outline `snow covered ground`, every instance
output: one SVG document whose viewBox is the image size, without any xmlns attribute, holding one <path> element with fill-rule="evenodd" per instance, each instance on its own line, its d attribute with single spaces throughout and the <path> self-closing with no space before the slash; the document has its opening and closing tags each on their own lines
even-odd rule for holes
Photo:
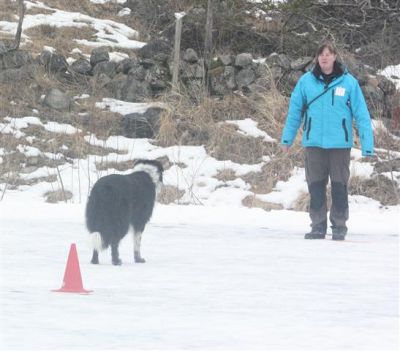
<svg viewBox="0 0 400 351">
<path fill-rule="evenodd" d="M 399 207 L 381 208 L 377 202 L 358 196 L 350 196 L 350 233 L 346 242 L 303 240 L 309 221 L 306 213 L 285 210 L 268 212 L 242 207 L 242 199 L 251 194 L 249 185 L 238 177 L 251 171 L 258 172 L 269 159 L 255 165 L 240 165 L 230 161 L 219 161 L 207 155 L 204 147 L 185 147 L 157 148 L 150 141 L 111 137 L 105 142 L 88 135 L 88 143 L 126 150 L 125 154 L 109 153 L 104 161 L 124 161 L 140 157 L 158 158 L 166 155 L 173 165 L 165 174 L 165 183 L 185 191 L 182 202 L 189 206 L 158 205 L 143 238 L 142 253 L 147 263 L 133 264 L 132 239 L 128 235 L 121 244 L 122 267 L 112 267 L 109 252 L 102 253 L 99 266 L 89 265 L 91 254 L 83 218 L 85 197 L 94 180 L 115 170 L 97 171 L 95 164 L 100 158 L 93 155 L 61 166 L 59 176 L 73 196 L 70 203 L 53 205 L 44 203 L 43 192 L 60 188 L 58 182 L 44 182 L 7 191 L 0 205 L 0 350 L 351 350 L 397 350 L 399 346 Z M 144 43 L 136 41 L 137 31 L 115 22 L 52 9 L 38 1 L 24 1 L 29 8 L 44 9 L 47 14 L 33 13 L 25 16 L 24 30 L 46 23 L 59 26 L 89 26 L 97 31 L 94 40 L 78 43 L 87 46 L 112 45 L 114 49 L 143 47 Z M 32 124 L 54 133 L 78 133 L 72 126 L 52 122 L 43 124 L 37 116 L 3 119 L 1 131 L 22 139 L 18 149 L 28 157 L 38 155 L 57 160 L 61 155 L 45 153 L 29 145 L 33 137 L 24 135 L 24 127 Z M 85 288 L 94 290 L 90 295 L 57 293 L 50 291 L 61 287 L 67 256 L 71 243 L 76 243 Z M 259 199 L 279 203 L 289 209 L 300 192 L 305 190 L 304 169 L 295 169 L 288 182 L 279 182 L 272 193 L 259 195 Z M 105 99 L 97 106 L 123 114 L 145 110 L 148 106 Z M 238 126 L 240 132 L 274 142 L 253 120 L 230 121 Z M 352 151 L 351 174 L 369 178 L 374 168 L 361 160 L 360 150 Z M 33 178 L 58 174 L 54 168 L 44 167 L 24 177 Z M 0 21 L 0 33 L 14 34 L 18 23 Z M 216 179 L 220 170 L 232 170 L 237 179 L 225 182 Z M 398 83 L 399 64 L 380 72 Z M 115 51 L 110 55 L 116 59 L 125 56 Z M 5 151 L 0 148 L 0 166 Z M 30 40 L 24 32 L 22 42 Z M 92 0 L 94 4 L 109 0 Z"/>
<path fill-rule="evenodd" d="M 400 206 L 383 207 L 376 201 L 360 196 L 350 196 L 349 239 L 343 243 L 330 240 L 307 241 L 302 238 L 308 229 L 309 219 L 307 213 L 285 210 L 268 212 L 243 207 L 241 200 L 250 193 L 250 186 L 239 177 L 250 171 L 258 172 L 270 160 L 266 156 L 260 165 L 244 165 L 213 159 L 202 146 L 158 147 L 146 139 L 134 139 L 112 136 L 104 142 L 89 134 L 85 139 L 92 144 L 110 147 L 126 154 L 111 153 L 105 156 L 106 161 L 120 162 L 140 158 L 157 158 L 165 156 L 174 163 L 165 173 L 165 183 L 186 191 L 181 201 L 188 206 L 157 205 L 153 219 L 144 233 L 142 253 L 148 263 L 133 265 L 132 238 L 128 235 L 121 244 L 121 255 L 124 265 L 116 268 L 110 264 L 110 252 L 100 255 L 101 266 L 89 265 L 91 254 L 84 222 L 84 205 L 88 189 L 98 177 L 117 171 L 110 169 L 100 172 L 95 167 L 100 157 L 91 154 L 86 160 L 76 160 L 61 167 L 59 176 L 73 196 L 68 204 L 46 204 L 42 194 L 59 187 L 59 180 L 20 187 L 16 190 L 6 189 L 0 205 L 0 312 L 0 350 L 341 350 L 397 350 L 399 340 L 398 327 Z M 72 126 L 53 123 L 43 124 L 38 117 L 6 118 L 1 126 L 3 133 L 11 133 L 22 140 L 17 149 L 29 156 L 41 155 L 58 160 L 59 155 L 46 153 L 23 143 L 25 126 L 33 124 L 55 133 L 78 133 Z M 50 292 L 60 288 L 71 243 L 76 243 L 85 288 L 95 290 L 90 296 Z M 258 198 L 279 203 L 289 210 L 300 193 L 306 190 L 303 168 L 297 168 L 287 182 L 278 182 L 274 191 Z M 374 171 L 371 165 L 360 160 L 360 150 L 352 149 L 351 174 L 369 178 Z M 120 109 L 121 113 L 146 107 L 107 99 L 103 108 Z M 249 119 L 237 123 L 240 131 L 249 135 L 262 136 L 255 123 Z M 30 178 L 56 174 L 55 169 L 46 166 L 24 176 Z M 238 178 L 225 182 L 216 179 L 216 173 L 230 168 Z M 192 205 L 201 202 L 204 206 Z"/>
<path fill-rule="evenodd" d="M 132 238 L 128 235 L 121 244 L 122 266 L 111 266 L 110 252 L 102 252 L 99 266 L 89 264 L 91 254 L 83 219 L 84 208 L 82 204 L 48 204 L 33 199 L 21 200 L 21 194 L 14 193 L 0 203 L 1 307 L 0 350 L 314 350 L 397 350 L 399 341 L 398 332 L 399 265 L 398 258 L 399 210 L 395 208 L 382 210 L 370 204 L 351 204 L 350 234 L 347 242 L 303 240 L 303 234 L 308 225 L 307 213 L 282 210 L 269 212 L 263 210 L 229 207 L 158 205 L 143 238 L 142 253 L 147 262 L 143 264 L 133 264 Z M 60 287 L 71 242 L 77 245 L 84 287 L 94 291 L 89 295 L 50 292 Z"/>
</svg>

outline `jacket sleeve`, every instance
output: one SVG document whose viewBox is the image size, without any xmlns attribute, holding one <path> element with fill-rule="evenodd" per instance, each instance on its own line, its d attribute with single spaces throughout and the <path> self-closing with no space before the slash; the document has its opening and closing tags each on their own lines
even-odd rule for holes
<svg viewBox="0 0 400 351">
<path fill-rule="evenodd" d="M 364 96 L 360 87 L 356 80 L 354 87 L 350 95 L 350 104 L 355 121 L 359 136 L 363 156 L 374 155 L 374 139 L 372 125 L 370 116 L 366 102 Z"/>
<path fill-rule="evenodd" d="M 285 126 L 284 126 L 281 138 L 281 144 L 291 146 L 296 136 L 298 130 L 300 126 L 302 117 L 302 109 L 305 102 L 305 97 L 302 90 L 303 82 L 303 76 L 298 82 L 295 87 L 291 95 Z"/>
</svg>

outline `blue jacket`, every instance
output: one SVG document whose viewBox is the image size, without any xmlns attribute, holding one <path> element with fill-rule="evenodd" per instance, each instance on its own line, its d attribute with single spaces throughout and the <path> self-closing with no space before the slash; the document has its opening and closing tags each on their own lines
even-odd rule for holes
<svg viewBox="0 0 400 351">
<path fill-rule="evenodd" d="M 285 145 L 292 145 L 302 121 L 303 127 L 302 146 L 307 147 L 320 147 L 325 149 L 338 148 L 351 148 L 353 144 L 352 124 L 354 119 L 358 132 L 363 155 L 374 155 L 374 144 L 371 120 L 365 100 L 358 82 L 351 74 L 346 71 L 341 75 L 335 78 L 327 85 L 323 81 L 322 77 L 317 78 L 312 71 L 306 73 L 301 77 L 293 91 L 291 97 L 285 126 L 282 134 L 281 143 Z M 303 113 L 304 106 L 313 99 L 324 91 L 325 88 L 329 90 L 310 104 L 307 110 Z"/>
</svg>

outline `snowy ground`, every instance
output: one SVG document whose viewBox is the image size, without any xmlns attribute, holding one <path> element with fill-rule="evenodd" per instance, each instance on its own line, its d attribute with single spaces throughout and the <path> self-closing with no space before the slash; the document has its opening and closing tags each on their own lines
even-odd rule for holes
<svg viewBox="0 0 400 351">
<path fill-rule="evenodd" d="M 267 212 L 261 210 L 229 207 L 158 205 L 153 218 L 144 235 L 142 253 L 147 262 L 143 264 L 132 264 L 132 241 L 129 235 L 121 244 L 122 267 L 111 266 L 109 251 L 101 254 L 99 267 L 89 264 L 90 252 L 83 220 L 83 204 L 50 205 L 36 200 L 21 201 L 18 195 L 12 195 L 0 203 L 1 305 L 1 350 L 283 350 L 396 350 L 398 345 L 398 264 L 398 208 L 383 210 L 366 205 L 351 205 L 350 233 L 348 242 L 318 241 L 305 241 L 302 236 L 308 225 L 308 214 L 284 210 Z M 60 288 L 71 242 L 77 244 L 84 287 L 95 291 L 90 295 L 58 293 L 49 290 Z"/>
<path fill-rule="evenodd" d="M 121 257 L 125 264 L 118 268 L 111 265 L 109 252 L 100 255 L 101 266 L 88 264 L 91 255 L 83 220 L 84 200 L 93 180 L 102 175 L 95 168 L 96 156 L 90 155 L 87 160 L 77 160 L 61 167 L 59 176 L 73 196 L 70 204 L 49 205 L 43 202 L 43 192 L 59 188 L 59 184 L 41 183 L 15 191 L 7 190 L 0 204 L 0 350 L 306 350 L 397 350 L 399 346 L 399 206 L 382 210 L 377 202 L 358 196 L 350 197 L 350 233 L 346 242 L 305 241 L 302 236 L 308 229 L 308 214 L 284 210 L 268 212 L 241 207 L 243 198 L 250 194 L 249 185 L 238 177 L 251 171 L 259 171 L 268 158 L 258 165 L 241 165 L 228 161 L 219 161 L 207 155 L 203 147 L 157 148 L 148 141 L 111 137 L 104 143 L 89 135 L 87 142 L 126 150 L 126 155 L 108 154 L 105 161 L 124 161 L 140 157 L 156 158 L 166 156 L 174 164 L 165 174 L 166 184 L 186 191 L 182 203 L 201 203 L 206 206 L 158 206 L 151 223 L 145 231 L 142 252 L 148 263 L 132 264 L 132 240 L 128 236 L 121 244 Z M 25 16 L 24 30 L 45 23 L 60 26 L 89 26 L 96 30 L 96 38 L 78 44 L 92 47 L 108 44 L 115 48 L 141 48 L 145 43 L 135 41 L 138 31 L 115 22 L 49 8 L 38 1 L 25 1 L 27 8 L 44 9 L 45 14 L 33 13 Z M 22 139 L 18 149 L 28 156 L 42 155 L 57 160 L 58 154 L 45 154 L 25 142 L 33 139 L 23 134 L 24 125 L 33 124 L 55 133 L 76 133 L 72 126 L 41 122 L 37 116 L 2 120 L 1 131 Z M 90 295 L 56 293 L 49 290 L 60 288 L 71 242 L 77 244 L 84 286 L 95 291 Z M 272 193 L 257 196 L 266 201 L 274 201 L 289 209 L 299 192 L 305 190 L 304 169 L 295 169 L 288 182 L 279 182 Z M 353 149 L 351 174 L 369 178 L 374 170 L 370 163 L 361 162 L 360 150 Z M 125 114 L 147 106 L 104 99 L 99 107 Z M 235 121 L 240 132 L 274 142 L 250 120 Z M 216 173 L 224 169 L 233 171 L 237 179 L 225 182 L 215 180 Z M 15 34 L 17 19 L 13 22 L 0 21 L 0 33 Z M 55 174 L 55 169 L 44 167 L 25 177 L 32 178 Z M 399 76 L 400 65 L 393 65 L 380 73 L 390 77 Z M 112 59 L 124 58 L 124 54 L 112 52 Z M 30 41 L 24 31 L 21 42 Z M 5 151 L 0 148 L 0 165 Z M 109 0 L 90 0 L 99 4 Z"/>
</svg>

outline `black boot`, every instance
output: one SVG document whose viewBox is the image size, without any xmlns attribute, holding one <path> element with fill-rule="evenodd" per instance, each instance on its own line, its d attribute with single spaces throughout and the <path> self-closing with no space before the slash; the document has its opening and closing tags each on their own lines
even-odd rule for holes
<svg viewBox="0 0 400 351">
<path fill-rule="evenodd" d="M 305 239 L 325 239 L 326 231 L 323 230 L 319 228 L 313 228 L 310 233 L 305 234 L 304 240 Z"/>
<path fill-rule="evenodd" d="M 332 240 L 335 240 L 340 241 L 345 240 L 345 237 L 347 233 L 347 228 L 345 227 L 333 227 L 332 230 Z"/>
</svg>

